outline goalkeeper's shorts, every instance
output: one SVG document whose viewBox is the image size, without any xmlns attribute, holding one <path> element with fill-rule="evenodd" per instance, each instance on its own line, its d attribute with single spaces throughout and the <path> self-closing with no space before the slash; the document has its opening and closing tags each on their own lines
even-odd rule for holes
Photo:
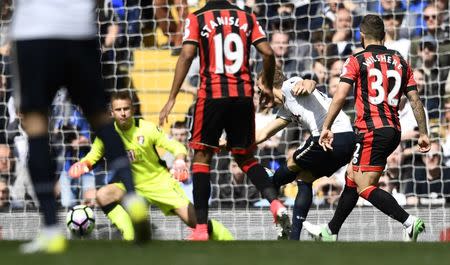
<svg viewBox="0 0 450 265">
<path fill-rule="evenodd" d="M 166 215 L 174 215 L 174 210 L 187 206 L 190 202 L 187 196 L 184 191 L 181 187 L 178 181 L 172 178 L 163 178 L 165 180 L 158 183 L 139 183 L 135 185 L 136 193 L 144 198 L 151 204 L 156 206 Z M 125 190 L 124 184 L 120 183 L 112 183 L 121 189 Z"/>
</svg>

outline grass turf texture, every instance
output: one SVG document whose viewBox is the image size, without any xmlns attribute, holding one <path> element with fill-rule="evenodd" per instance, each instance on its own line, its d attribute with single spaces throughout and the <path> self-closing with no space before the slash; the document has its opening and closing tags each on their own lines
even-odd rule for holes
<svg viewBox="0 0 450 265">
<path fill-rule="evenodd" d="M 49 265 L 55 264 L 64 265 L 74 264 L 79 265 L 115 265 L 162 264 L 166 265 L 189 264 L 197 265 L 208 264 L 246 265 L 255 264 L 259 265 L 290 264 L 312 264 L 316 265 L 325 264 L 329 265 L 350 264 L 378 265 L 383 264 L 407 265 L 418 264 L 448 264 L 450 260 L 450 244 L 438 243 L 364 242 L 340 242 L 334 243 L 312 242 L 270 241 L 201 242 L 173 241 L 153 241 L 149 244 L 141 247 L 128 244 L 121 241 L 71 241 L 68 251 L 59 255 L 46 255 L 42 254 L 26 255 L 18 254 L 19 241 L 0 241 L 0 255 L 1 264 L 10 265 L 42 264 Z"/>
</svg>

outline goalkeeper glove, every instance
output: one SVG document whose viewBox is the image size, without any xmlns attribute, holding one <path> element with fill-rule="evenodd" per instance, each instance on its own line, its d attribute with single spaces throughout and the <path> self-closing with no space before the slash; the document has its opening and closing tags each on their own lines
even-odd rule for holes
<svg viewBox="0 0 450 265">
<path fill-rule="evenodd" d="M 69 172 L 68 172 L 70 177 L 74 178 L 78 178 L 84 174 L 88 172 L 92 169 L 92 165 L 89 162 L 85 161 L 79 161 L 81 162 L 77 162 L 70 167 Z"/>
<path fill-rule="evenodd" d="M 178 159 L 174 161 L 172 168 L 170 171 L 174 178 L 181 182 L 184 182 L 189 178 L 189 174 L 188 169 L 186 163 L 183 159 Z"/>
</svg>

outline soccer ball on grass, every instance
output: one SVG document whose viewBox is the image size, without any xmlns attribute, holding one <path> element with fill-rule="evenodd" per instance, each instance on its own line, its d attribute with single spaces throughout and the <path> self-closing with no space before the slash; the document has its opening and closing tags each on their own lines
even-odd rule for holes
<svg viewBox="0 0 450 265">
<path fill-rule="evenodd" d="M 92 231 L 95 225 L 95 219 L 93 210 L 89 206 L 83 205 L 77 205 L 72 207 L 67 214 L 66 221 L 67 227 L 70 232 L 74 235 L 78 237 L 83 237 L 89 235 Z"/>
</svg>

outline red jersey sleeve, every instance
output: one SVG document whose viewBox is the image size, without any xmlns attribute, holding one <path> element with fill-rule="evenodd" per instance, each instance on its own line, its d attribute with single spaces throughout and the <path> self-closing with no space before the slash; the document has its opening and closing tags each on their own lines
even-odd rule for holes
<svg viewBox="0 0 450 265">
<path fill-rule="evenodd" d="M 407 81 L 403 93 L 404 91 L 404 94 L 408 93 L 408 92 L 413 90 L 417 90 L 417 84 L 414 78 L 414 75 L 411 69 L 408 64 L 406 74 L 407 76 L 405 77 Z"/>
<path fill-rule="evenodd" d="M 191 13 L 185 21 L 184 33 L 183 38 L 183 44 L 188 43 L 198 44 L 200 40 L 199 35 L 199 26 L 197 17 L 195 14 Z"/>
<path fill-rule="evenodd" d="M 251 36 L 251 40 L 252 44 L 256 46 L 259 42 L 263 41 L 267 41 L 266 34 L 261 26 L 260 26 L 258 21 L 257 20 L 255 15 L 251 13 L 251 17 L 253 26 Z"/>
<path fill-rule="evenodd" d="M 350 56 L 345 62 L 342 68 L 342 71 L 340 77 L 340 81 L 343 82 L 349 83 L 351 86 L 356 81 L 359 76 L 360 68 L 357 60 L 354 56 Z"/>
</svg>

